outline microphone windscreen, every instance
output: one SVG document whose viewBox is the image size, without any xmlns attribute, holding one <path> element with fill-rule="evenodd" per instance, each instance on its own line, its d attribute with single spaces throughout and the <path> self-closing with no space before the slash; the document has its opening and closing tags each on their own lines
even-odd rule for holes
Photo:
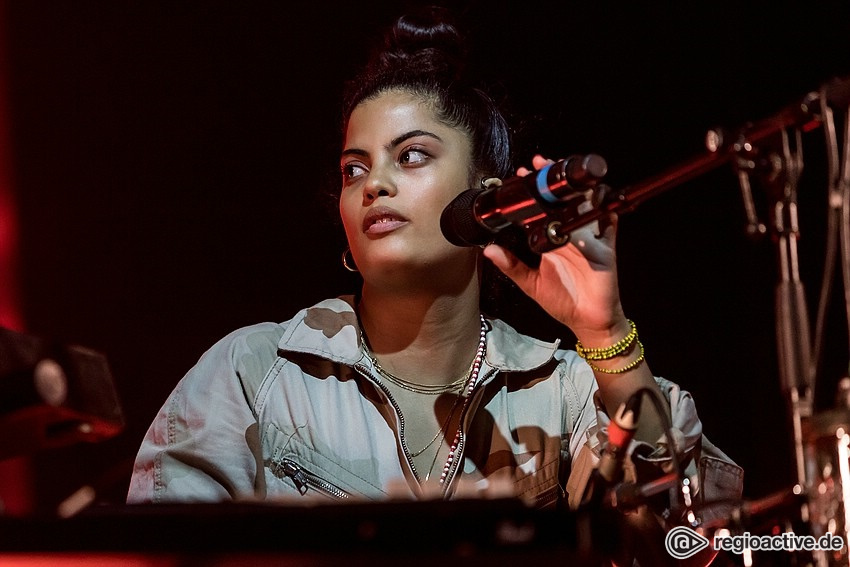
<svg viewBox="0 0 850 567">
<path fill-rule="evenodd" d="M 473 210 L 473 206 L 477 196 L 485 190 L 481 189 L 470 189 L 461 193 L 446 207 L 441 215 L 440 226 L 443 234 L 448 241 L 457 246 L 475 246 L 490 243 L 494 238 L 495 234 L 476 221 Z"/>
</svg>

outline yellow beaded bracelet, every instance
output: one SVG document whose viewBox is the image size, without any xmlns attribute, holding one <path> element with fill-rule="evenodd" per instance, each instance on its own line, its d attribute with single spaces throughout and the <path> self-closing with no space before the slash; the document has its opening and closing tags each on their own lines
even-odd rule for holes
<svg viewBox="0 0 850 567">
<path fill-rule="evenodd" d="M 638 335 L 634 321 L 628 320 L 631 328 L 630 332 L 622 339 L 613 345 L 608 347 L 600 348 L 587 348 L 582 345 L 580 341 L 577 341 L 576 350 L 579 356 L 586 360 L 607 360 L 623 354 L 630 350 Z"/>
<path fill-rule="evenodd" d="M 641 342 L 637 340 L 637 343 L 640 353 L 637 359 L 622 368 L 610 369 L 601 368 L 588 361 L 588 364 L 593 371 L 608 374 L 619 374 L 624 373 L 635 368 L 645 360 L 645 353 L 644 348 Z"/>
</svg>

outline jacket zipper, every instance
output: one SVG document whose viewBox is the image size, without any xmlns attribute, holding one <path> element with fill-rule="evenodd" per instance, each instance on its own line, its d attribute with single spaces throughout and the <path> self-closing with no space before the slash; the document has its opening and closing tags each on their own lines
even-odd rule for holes
<svg viewBox="0 0 850 567">
<path fill-rule="evenodd" d="M 371 374 L 366 366 L 357 363 L 355 367 L 361 374 L 370 379 L 384 392 L 395 410 L 400 422 L 400 426 L 399 435 L 406 459 L 417 481 L 421 483 L 421 479 L 412 459 L 404 437 L 404 429 L 405 423 L 403 413 L 386 386 L 378 379 Z M 444 497 L 447 493 L 451 480 L 453 478 L 462 454 L 465 437 L 465 433 L 462 426 L 466 415 L 466 412 L 460 416 L 461 422 L 461 432 L 459 441 L 453 461 L 443 486 L 442 493 Z M 497 369 L 491 369 L 489 373 L 479 380 L 471 396 L 477 396 L 481 390 L 480 385 L 490 379 L 497 371 Z"/>
<path fill-rule="evenodd" d="M 481 385 L 490 379 L 497 371 L 497 369 L 491 369 L 489 373 L 478 381 L 473 390 L 470 400 L 460 418 L 460 434 L 456 450 L 442 489 L 442 493 L 444 497 L 447 495 L 451 482 L 462 459 L 466 433 L 463 427 L 467 416 L 472 403 L 478 400 L 474 398 L 480 397 L 482 390 Z"/>
<path fill-rule="evenodd" d="M 289 459 L 283 459 L 278 466 L 285 476 L 291 478 L 300 494 L 304 496 L 309 489 L 316 490 L 338 499 L 348 499 L 350 495 L 338 487 L 328 482 L 309 472 L 293 461 Z"/>
<path fill-rule="evenodd" d="M 406 460 L 412 471 L 417 482 L 421 483 L 421 479 L 413 461 L 404 436 L 405 422 L 404 416 L 399 406 L 386 386 L 377 378 L 371 374 L 366 366 L 361 364 L 356 364 L 355 367 L 360 373 L 369 379 L 378 386 L 387 397 L 395 411 L 399 419 L 399 439 L 403 448 Z"/>
</svg>

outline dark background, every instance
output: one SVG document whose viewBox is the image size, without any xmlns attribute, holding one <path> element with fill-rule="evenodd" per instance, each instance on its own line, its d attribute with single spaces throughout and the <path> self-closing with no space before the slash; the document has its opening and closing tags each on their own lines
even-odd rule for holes
<svg viewBox="0 0 850 567">
<path fill-rule="evenodd" d="M 323 195 L 333 190 L 339 150 L 339 100 L 342 83 L 353 75 L 381 30 L 408 5 L 402 2 L 339 4 L 327 2 L 217 1 L 9 1 L 6 7 L 15 183 L 21 223 L 21 283 L 27 332 L 100 350 L 109 357 L 127 420 L 127 430 L 116 439 L 37 455 L 39 506 L 49 508 L 86 482 L 98 486 L 102 502 L 122 501 L 132 459 L 146 428 L 177 381 L 211 343 L 239 326 L 267 320 L 281 321 L 319 299 L 355 291 L 357 283 L 339 264 L 345 242 Z M 496 1 L 450 3 L 471 30 L 474 66 L 516 119 L 519 163 L 528 164 L 534 151 L 553 157 L 596 151 L 608 160 L 611 186 L 634 184 L 701 153 L 706 129 L 719 125 L 734 127 L 773 115 L 828 79 L 850 73 L 850 3 L 767 2 L 615 3 L 583 0 L 545 3 Z M 653 371 L 676 381 L 695 395 L 708 436 L 747 470 L 745 495 L 754 499 L 794 483 L 785 398 L 779 385 L 774 322 L 775 249 L 770 239 L 749 240 L 737 180 L 727 165 L 652 199 L 622 219 L 619 242 L 622 295 L 627 314 L 638 323 Z M 802 271 L 813 306 L 820 285 L 826 206 L 822 133 L 819 129 L 805 136 L 806 170 L 800 186 Z M 847 372 L 847 345 L 840 283 L 831 307 L 830 332 L 818 384 L 819 408 L 829 407 L 837 379 Z M 513 321 L 523 330 L 550 339 L 561 330 L 532 311 L 515 314 Z"/>
</svg>

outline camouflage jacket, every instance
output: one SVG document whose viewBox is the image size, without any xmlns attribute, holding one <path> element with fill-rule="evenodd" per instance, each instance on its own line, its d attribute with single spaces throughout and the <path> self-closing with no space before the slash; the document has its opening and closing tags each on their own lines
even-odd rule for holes
<svg viewBox="0 0 850 567">
<path fill-rule="evenodd" d="M 358 322 L 351 297 L 326 300 L 300 312 L 287 322 L 260 324 L 237 330 L 214 345 L 176 386 L 151 425 L 138 452 L 128 496 L 129 503 L 326 498 L 383 499 L 390 497 L 421 498 L 423 494 L 401 440 L 402 416 L 361 345 Z M 466 408 L 458 454 L 442 489 L 447 499 L 483 494 L 497 486 L 541 507 L 569 496 L 574 502 L 597 458 L 607 419 L 594 402 L 596 384 L 592 371 L 575 352 L 522 335 L 501 320 L 488 320 L 486 353 L 479 381 Z M 669 401 L 678 443 L 713 471 L 705 478 L 705 467 L 691 466 L 690 471 L 726 498 L 741 494 L 741 472 L 725 455 L 706 445 L 692 398 L 673 383 L 656 378 Z M 661 469 L 668 460 L 663 443 L 647 458 Z"/>
</svg>

